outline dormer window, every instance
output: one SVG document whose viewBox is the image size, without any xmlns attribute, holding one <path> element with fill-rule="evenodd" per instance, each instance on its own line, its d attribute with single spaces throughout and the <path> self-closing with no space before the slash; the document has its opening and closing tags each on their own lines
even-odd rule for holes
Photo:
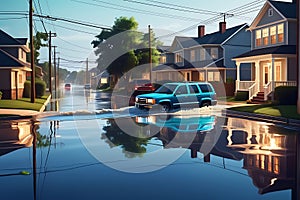
<svg viewBox="0 0 300 200">
<path fill-rule="evenodd" d="M 270 8 L 268 11 L 268 15 L 269 17 L 273 16 L 273 8 Z"/>
</svg>

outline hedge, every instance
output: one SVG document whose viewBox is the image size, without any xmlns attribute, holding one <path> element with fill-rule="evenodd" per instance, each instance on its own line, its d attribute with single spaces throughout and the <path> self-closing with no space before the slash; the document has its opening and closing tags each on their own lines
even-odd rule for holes
<svg viewBox="0 0 300 200">
<path fill-rule="evenodd" d="M 40 80 L 37 79 L 35 83 L 36 97 L 40 98 L 40 97 L 44 96 L 46 89 L 46 83 L 44 81 Z M 24 86 L 23 97 L 28 98 L 31 96 L 31 82 L 29 81 L 25 81 Z"/>
<path fill-rule="evenodd" d="M 237 92 L 235 96 L 235 101 L 245 101 L 249 99 L 249 95 L 248 91 L 237 91 Z"/>
<path fill-rule="evenodd" d="M 280 86 L 275 88 L 275 94 L 274 92 L 275 98 L 279 105 L 296 105 L 297 101 L 297 87 L 295 86 Z"/>
</svg>

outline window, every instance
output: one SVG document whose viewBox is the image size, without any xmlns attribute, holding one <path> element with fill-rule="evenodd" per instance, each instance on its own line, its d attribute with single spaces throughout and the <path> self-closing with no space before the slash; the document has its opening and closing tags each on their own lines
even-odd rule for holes
<svg viewBox="0 0 300 200">
<path fill-rule="evenodd" d="M 198 89 L 197 85 L 190 85 L 189 88 L 191 94 L 195 93 L 199 93 L 199 89 Z"/>
<path fill-rule="evenodd" d="M 218 48 L 211 48 L 211 58 L 213 59 L 217 59 L 218 57 Z"/>
<path fill-rule="evenodd" d="M 205 49 L 200 49 L 200 61 L 206 60 L 206 55 L 205 57 L 206 51 Z"/>
<path fill-rule="evenodd" d="M 275 81 L 281 81 L 281 62 L 275 62 Z"/>
<path fill-rule="evenodd" d="M 190 53 L 190 62 L 194 62 L 196 59 L 195 50 L 191 50 Z"/>
<path fill-rule="evenodd" d="M 268 15 L 269 17 L 273 16 L 273 8 L 270 8 L 268 11 Z"/>
<path fill-rule="evenodd" d="M 21 78 L 23 78 L 22 74 L 19 74 L 19 84 L 22 84 L 23 83 L 23 79 Z"/>
<path fill-rule="evenodd" d="M 276 44 L 277 42 L 277 41 L 276 26 L 274 26 L 270 28 L 271 42 L 271 44 Z"/>
<path fill-rule="evenodd" d="M 284 42 L 284 24 L 279 24 L 277 27 L 278 42 L 280 43 Z"/>
<path fill-rule="evenodd" d="M 220 72 L 208 72 L 208 81 L 220 81 Z"/>
<path fill-rule="evenodd" d="M 199 81 L 205 81 L 205 73 L 203 72 L 199 72 Z"/>
<path fill-rule="evenodd" d="M 187 88 L 184 84 L 183 86 L 179 86 L 175 93 L 177 95 L 188 94 L 187 89 Z"/>
<path fill-rule="evenodd" d="M 203 84 L 198 86 L 200 87 L 200 88 L 202 92 L 203 93 L 212 92 L 213 91 L 211 87 L 210 86 L 205 84 L 206 85 Z"/>
<path fill-rule="evenodd" d="M 183 53 L 181 52 L 177 53 L 175 55 L 175 61 L 176 63 L 180 63 L 183 62 Z"/>
<path fill-rule="evenodd" d="M 166 55 L 161 55 L 160 59 L 160 63 L 166 63 Z"/>
<path fill-rule="evenodd" d="M 261 46 L 262 45 L 261 38 L 261 30 L 257 30 L 256 33 L 256 46 Z"/>
<path fill-rule="evenodd" d="M 263 32 L 263 43 L 264 45 L 268 45 L 269 43 L 269 29 L 268 28 L 264 28 L 262 34 Z"/>
</svg>

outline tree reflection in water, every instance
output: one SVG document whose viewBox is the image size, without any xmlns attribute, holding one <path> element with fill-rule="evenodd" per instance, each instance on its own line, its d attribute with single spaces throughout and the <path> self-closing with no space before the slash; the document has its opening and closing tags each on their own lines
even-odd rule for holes
<svg viewBox="0 0 300 200">
<path fill-rule="evenodd" d="M 123 150 L 124 155 L 129 158 L 138 157 L 142 157 L 145 152 L 146 154 L 146 148 L 148 141 L 152 138 L 145 138 L 145 134 L 143 133 L 141 129 L 133 129 L 133 131 L 135 131 L 134 135 L 139 136 L 141 137 L 134 137 L 122 131 L 119 127 L 114 119 L 109 119 L 108 121 L 108 125 L 103 128 L 105 132 L 104 134 L 103 132 L 101 139 L 105 140 L 106 144 L 107 142 L 111 148 L 118 146 L 120 146 Z M 126 120 L 131 120 L 130 118 L 128 119 L 123 119 Z"/>
</svg>

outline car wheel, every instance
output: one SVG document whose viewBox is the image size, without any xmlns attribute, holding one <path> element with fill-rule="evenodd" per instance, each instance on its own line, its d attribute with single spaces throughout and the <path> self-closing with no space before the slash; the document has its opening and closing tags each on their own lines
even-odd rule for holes
<svg viewBox="0 0 300 200">
<path fill-rule="evenodd" d="M 170 104 L 166 103 L 162 103 L 164 104 L 161 104 L 161 111 L 164 112 L 169 112 L 171 107 L 170 108 Z"/>
<path fill-rule="evenodd" d="M 207 107 L 211 105 L 211 103 L 209 102 L 203 102 L 201 105 L 201 107 Z"/>
</svg>

